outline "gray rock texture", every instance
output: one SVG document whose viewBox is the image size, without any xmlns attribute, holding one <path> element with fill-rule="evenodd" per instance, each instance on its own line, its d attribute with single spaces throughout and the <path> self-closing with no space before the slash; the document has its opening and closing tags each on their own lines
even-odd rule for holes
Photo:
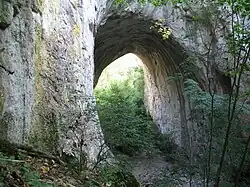
<svg viewBox="0 0 250 187">
<path fill-rule="evenodd" d="M 93 85 L 94 63 L 93 53 L 94 49 L 94 34 L 95 21 L 98 16 L 99 11 L 97 2 L 93 1 L 78 1 L 58 0 L 54 1 L 44 0 L 38 1 L 26 1 L 22 3 L 13 1 L 0 1 L 5 6 L 0 6 L 5 12 L 1 11 L 1 25 L 5 25 L 0 30 L 0 44 L 1 50 L 0 57 L 1 71 L 0 91 L 1 95 L 0 102 L 1 116 L 0 120 L 2 137 L 23 144 L 31 144 L 40 149 L 55 153 L 66 153 L 70 155 L 80 155 L 79 150 L 83 147 L 84 152 L 88 157 L 90 161 L 95 159 L 102 141 L 102 135 L 95 107 L 95 100 L 93 96 Z M 13 16 L 13 7 L 17 7 L 17 14 Z"/>
</svg>

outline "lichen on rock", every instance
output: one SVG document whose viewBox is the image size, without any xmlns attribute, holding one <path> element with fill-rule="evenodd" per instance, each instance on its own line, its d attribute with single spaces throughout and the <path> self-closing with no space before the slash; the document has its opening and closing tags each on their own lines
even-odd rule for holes
<svg viewBox="0 0 250 187">
<path fill-rule="evenodd" d="M 34 12 L 39 13 L 41 14 L 42 12 L 43 7 L 44 3 L 44 1 L 42 0 L 34 0 L 33 2 L 32 9 Z"/>
<path fill-rule="evenodd" d="M 50 59 L 45 59 L 43 51 L 42 28 L 41 24 L 36 22 L 34 29 L 34 41 L 33 45 L 34 45 L 33 51 L 35 62 L 35 70 L 34 74 L 35 88 L 34 109 L 35 109 L 34 113 L 33 124 L 31 130 L 31 134 L 29 138 L 29 143 L 43 150 L 51 152 L 55 152 L 58 145 L 57 143 L 58 139 L 57 128 L 57 121 L 56 116 L 53 111 L 48 108 L 48 101 L 46 101 L 46 87 L 44 84 L 44 78 L 41 76 L 44 72 L 45 61 Z"/>
</svg>

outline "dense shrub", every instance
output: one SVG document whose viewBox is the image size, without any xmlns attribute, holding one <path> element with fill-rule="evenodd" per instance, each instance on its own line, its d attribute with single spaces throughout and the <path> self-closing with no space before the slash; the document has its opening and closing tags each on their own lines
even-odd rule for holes
<svg viewBox="0 0 250 187">
<path fill-rule="evenodd" d="M 201 173 L 207 166 L 204 164 L 208 158 L 209 126 L 211 118 L 212 113 L 211 106 L 212 100 L 211 96 L 208 92 L 204 91 L 199 88 L 198 83 L 188 78 L 185 82 L 185 93 L 189 101 L 190 108 L 191 112 L 191 119 L 193 124 L 198 124 L 200 129 L 201 129 L 205 132 L 203 137 L 199 139 L 199 147 L 205 147 L 203 151 L 199 150 L 198 154 L 195 161 L 193 165 L 200 167 L 199 173 Z M 227 150 L 225 157 L 225 165 L 222 176 L 224 181 L 233 183 L 233 178 L 235 178 L 236 169 L 239 165 L 246 145 L 246 140 L 247 138 L 242 135 L 245 133 L 249 134 L 249 125 L 245 122 L 240 119 L 239 116 L 249 116 L 250 112 L 250 105 L 244 102 L 238 101 L 235 108 L 235 112 L 236 114 L 232 122 L 232 125 L 230 133 L 230 137 Z M 221 153 L 222 147 L 227 129 L 226 129 L 228 121 L 228 109 L 229 96 L 225 94 L 223 95 L 219 95 L 215 94 L 213 100 L 213 130 L 212 132 L 213 140 L 211 152 L 211 169 L 210 173 L 213 178 L 216 174 L 216 169 L 219 164 L 219 158 Z M 243 169 L 241 177 L 242 183 L 239 185 L 244 186 L 245 184 L 249 185 L 250 181 L 245 177 L 245 173 L 248 173 L 250 160 L 249 151 L 245 159 L 245 166 Z"/>
<path fill-rule="evenodd" d="M 100 169 L 100 174 L 99 176 L 101 183 L 111 187 L 139 187 L 140 185 L 134 176 L 128 171 L 121 167 L 117 166 L 106 166 Z"/>
<path fill-rule="evenodd" d="M 146 113 L 143 102 L 143 89 L 144 85 L 143 78 L 143 72 L 141 68 L 136 68 L 128 73 L 127 78 L 121 81 L 117 81 L 110 83 L 109 87 L 94 90 L 97 100 L 98 112 L 105 138 L 112 151 L 116 153 L 120 152 L 131 156 L 135 154 L 144 151 L 149 151 L 153 149 L 154 145 L 154 137 L 157 132 L 154 124 L 151 118 Z"/>
</svg>

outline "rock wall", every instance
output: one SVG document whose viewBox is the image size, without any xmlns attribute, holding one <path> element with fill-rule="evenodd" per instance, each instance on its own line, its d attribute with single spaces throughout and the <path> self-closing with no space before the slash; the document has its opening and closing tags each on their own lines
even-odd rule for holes
<svg viewBox="0 0 250 187">
<path fill-rule="evenodd" d="M 0 4 L 0 78 L 0 111 L 1 137 L 6 138 L 11 141 L 23 144 L 31 144 L 41 149 L 55 153 L 60 153 L 65 152 L 72 155 L 79 155 L 79 150 L 81 146 L 90 160 L 94 160 L 99 151 L 99 147 L 102 141 L 102 135 L 95 107 L 95 100 L 93 96 L 93 83 L 94 61 L 93 57 L 94 45 L 94 32 L 96 28 L 95 24 L 100 20 L 102 15 L 100 13 L 105 7 L 105 2 L 96 1 L 70 0 L 57 0 L 53 1 L 45 0 L 23 1 L 12 1 L 2 0 Z"/>
</svg>

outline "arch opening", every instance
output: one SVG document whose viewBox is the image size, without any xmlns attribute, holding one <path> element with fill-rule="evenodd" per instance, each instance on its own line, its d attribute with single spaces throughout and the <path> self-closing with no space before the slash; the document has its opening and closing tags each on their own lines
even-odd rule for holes
<svg viewBox="0 0 250 187">
<path fill-rule="evenodd" d="M 105 24 L 98 29 L 95 39 L 95 71 L 94 85 L 96 85 L 101 73 L 111 62 L 128 53 L 133 53 L 141 59 L 143 63 L 144 78 L 145 84 L 144 99 L 147 110 L 150 114 L 162 133 L 173 133 L 176 143 L 181 146 L 185 146 L 187 142 L 187 127 L 185 106 L 186 106 L 182 90 L 183 90 L 182 83 L 177 80 L 171 80 L 170 77 L 175 76 L 177 72 L 181 72 L 180 64 L 185 60 L 187 56 L 180 44 L 175 41 L 174 37 L 170 36 L 167 40 L 163 40 L 162 36 L 155 30 L 151 28 L 153 22 L 142 17 L 131 14 L 131 15 L 122 16 L 114 15 L 108 18 Z"/>
<path fill-rule="evenodd" d="M 144 101 L 144 74 L 141 60 L 134 54 L 130 53 L 119 58 L 107 66 L 103 71 L 95 88 L 95 93 L 99 117 L 105 140 L 107 144 L 115 155 L 123 154 L 133 156 L 139 154 L 152 152 L 157 147 L 156 142 L 158 131 L 156 126 L 152 119 L 145 110 Z"/>
<path fill-rule="evenodd" d="M 143 66 L 141 59 L 131 52 L 120 57 L 114 61 L 109 64 L 101 73 L 101 75 L 98 79 L 95 89 L 99 89 L 107 87 L 115 81 L 121 81 L 125 79 L 128 72 L 137 68 L 140 69 L 142 69 L 142 64 Z"/>
</svg>

